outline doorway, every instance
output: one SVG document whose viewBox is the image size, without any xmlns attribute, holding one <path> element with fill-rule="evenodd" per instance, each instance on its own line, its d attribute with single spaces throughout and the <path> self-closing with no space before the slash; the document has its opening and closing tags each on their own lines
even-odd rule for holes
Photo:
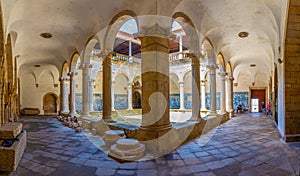
<svg viewBox="0 0 300 176">
<path fill-rule="evenodd" d="M 44 97 L 43 100 L 43 104 L 44 114 L 53 114 L 55 113 L 56 115 L 57 111 L 57 96 L 55 94 L 51 93 L 47 93 Z"/>
<path fill-rule="evenodd" d="M 262 103 L 263 101 L 266 105 L 265 96 L 266 98 L 265 93 L 266 92 L 265 89 L 252 89 L 251 92 L 251 100 L 256 99 L 258 100 L 258 103 L 254 105 L 252 103 L 251 106 L 258 106 L 258 111 L 261 112 L 262 112 L 262 107 L 261 109 Z"/>
<path fill-rule="evenodd" d="M 136 91 L 133 93 L 133 99 L 132 97 L 133 101 L 132 99 L 132 105 L 133 109 L 140 109 L 142 107 L 141 104 L 141 96 L 140 92 Z"/>
</svg>

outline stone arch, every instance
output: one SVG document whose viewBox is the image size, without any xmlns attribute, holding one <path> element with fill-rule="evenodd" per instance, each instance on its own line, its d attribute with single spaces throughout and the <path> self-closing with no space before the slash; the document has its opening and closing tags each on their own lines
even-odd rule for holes
<svg viewBox="0 0 300 176">
<path fill-rule="evenodd" d="M 225 70 L 226 70 L 226 74 L 227 72 L 229 76 L 233 76 L 231 63 L 229 62 L 227 62 Z"/>
<path fill-rule="evenodd" d="M 223 54 L 220 52 L 217 57 L 217 62 L 220 68 L 221 66 L 224 71 L 225 71 L 226 67 L 225 66 L 225 60 Z"/>
<path fill-rule="evenodd" d="M 80 56 L 78 52 L 75 52 L 72 56 L 71 62 L 70 65 L 70 71 L 72 72 L 76 72 L 76 68 L 78 61 L 79 59 L 80 61 Z"/>
<path fill-rule="evenodd" d="M 190 51 L 198 54 L 199 50 L 199 38 L 200 38 L 193 22 L 189 16 L 182 12 L 175 12 L 172 16 L 173 19 L 180 24 L 184 31 L 188 39 L 189 46 L 188 46 Z"/>
<path fill-rule="evenodd" d="M 66 77 L 69 71 L 68 67 L 69 69 L 68 65 L 68 64 L 69 63 L 65 62 L 62 67 L 61 73 L 61 77 Z"/>
<path fill-rule="evenodd" d="M 104 52 L 108 52 L 113 51 L 115 41 L 117 33 L 123 24 L 128 20 L 132 18 L 134 18 L 137 24 L 138 27 L 139 25 L 139 24 L 136 18 L 137 16 L 138 15 L 134 12 L 129 10 L 125 10 L 116 14 L 111 20 L 106 30 L 103 42 L 103 50 Z"/>
<path fill-rule="evenodd" d="M 214 47 L 212 43 L 208 37 L 205 37 L 203 41 L 202 40 L 201 48 L 205 53 L 205 57 L 207 58 L 208 62 L 208 64 L 216 64 L 216 60 L 214 51 Z"/>
<path fill-rule="evenodd" d="M 86 44 L 80 56 L 81 56 L 80 58 L 81 64 L 90 64 L 91 53 L 96 45 L 97 45 L 98 42 L 100 46 L 99 39 L 95 36 L 94 35 L 90 37 L 86 43 Z"/>
</svg>

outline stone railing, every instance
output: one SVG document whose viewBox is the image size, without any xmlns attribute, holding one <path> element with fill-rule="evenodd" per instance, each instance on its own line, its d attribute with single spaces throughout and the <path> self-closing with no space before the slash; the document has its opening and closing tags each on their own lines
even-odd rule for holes
<svg viewBox="0 0 300 176">
<path fill-rule="evenodd" d="M 174 62 L 179 62 L 177 61 L 182 62 L 186 62 L 190 61 L 189 54 L 189 52 L 187 51 L 185 51 L 181 53 L 180 52 L 176 53 L 169 54 L 169 60 L 171 63 Z"/>
</svg>

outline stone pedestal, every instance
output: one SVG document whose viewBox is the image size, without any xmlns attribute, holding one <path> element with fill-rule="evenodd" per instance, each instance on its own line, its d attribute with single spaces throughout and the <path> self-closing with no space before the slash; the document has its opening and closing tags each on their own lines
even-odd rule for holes
<svg viewBox="0 0 300 176">
<path fill-rule="evenodd" d="M 103 139 L 105 143 L 104 147 L 103 145 L 102 148 L 103 149 L 108 149 L 120 139 L 123 138 L 125 138 L 125 134 L 124 131 L 118 130 L 110 130 L 106 131 L 103 137 Z"/>
<path fill-rule="evenodd" d="M 120 162 L 132 161 L 136 161 L 140 159 L 144 156 L 145 148 L 145 146 L 135 139 L 121 139 L 117 141 L 117 143 L 110 147 L 109 156 L 115 159 Z"/>
</svg>

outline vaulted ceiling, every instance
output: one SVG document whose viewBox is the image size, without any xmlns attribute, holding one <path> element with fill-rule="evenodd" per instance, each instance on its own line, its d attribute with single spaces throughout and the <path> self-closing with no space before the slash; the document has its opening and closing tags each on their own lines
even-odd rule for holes
<svg viewBox="0 0 300 176">
<path fill-rule="evenodd" d="M 174 0 L 115 0 L 111 1 L 103 0 L 61 0 L 57 1 L 45 0 L 1 0 L 2 11 L 5 35 L 11 34 L 13 49 L 14 56 L 20 55 L 17 65 L 23 69 L 29 68 L 37 64 L 42 66 L 53 65 L 60 70 L 65 60 L 70 64 L 72 55 L 76 52 L 81 53 L 91 36 L 96 35 L 100 41 L 100 48 L 107 50 L 114 50 L 108 46 L 102 46 L 107 39 L 106 35 L 108 30 L 114 19 L 117 19 L 117 13 L 120 20 L 115 21 L 120 27 L 127 18 L 122 18 L 122 14 L 140 17 L 155 15 L 163 17 L 176 17 L 181 22 L 186 22 L 192 25 L 188 28 L 192 28 L 199 33 L 197 43 L 201 48 L 201 43 L 204 38 L 208 38 L 216 55 L 220 52 L 222 53 L 226 62 L 230 62 L 233 68 L 233 71 L 236 81 L 240 75 L 250 74 L 250 77 L 255 80 L 257 75 L 262 75 L 269 78 L 273 70 L 273 66 L 280 54 L 283 43 L 286 15 L 287 0 Z M 137 18 L 140 29 L 148 23 L 147 18 Z M 53 36 L 50 38 L 42 38 L 41 33 L 49 33 Z M 126 41 L 116 41 L 121 44 L 120 49 L 126 47 Z M 187 38 L 183 40 L 194 40 L 195 36 L 189 36 L 189 32 L 187 31 Z M 240 31 L 249 34 L 245 38 L 239 36 Z M 256 68 L 250 68 L 250 64 L 256 64 Z M 184 26 L 184 30 L 189 30 Z"/>
</svg>

